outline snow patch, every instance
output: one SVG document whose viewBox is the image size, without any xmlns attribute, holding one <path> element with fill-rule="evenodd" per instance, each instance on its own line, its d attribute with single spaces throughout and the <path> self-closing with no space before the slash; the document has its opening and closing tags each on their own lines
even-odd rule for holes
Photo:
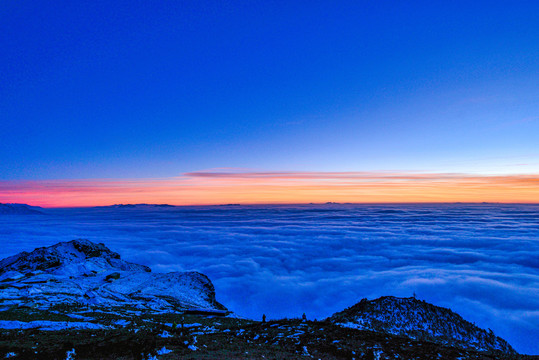
<svg viewBox="0 0 539 360">
<path fill-rule="evenodd" d="M 73 349 L 66 352 L 66 359 L 64 360 L 74 360 L 75 358 L 76 353 L 74 347 Z"/>
<path fill-rule="evenodd" d="M 158 350 L 157 351 L 157 355 L 162 355 L 167 354 L 173 351 L 165 348 L 167 347 L 163 346 L 164 347 Z"/>
<path fill-rule="evenodd" d="M 40 320 L 27 322 L 7 320 L 0 320 L 0 328 L 5 329 L 35 329 L 47 331 L 53 331 L 69 329 L 104 329 L 109 328 L 102 325 L 86 322 L 72 322 L 52 321 Z"/>
<path fill-rule="evenodd" d="M 163 338 L 168 338 L 173 336 L 168 332 L 168 331 L 164 330 L 159 336 Z"/>
</svg>

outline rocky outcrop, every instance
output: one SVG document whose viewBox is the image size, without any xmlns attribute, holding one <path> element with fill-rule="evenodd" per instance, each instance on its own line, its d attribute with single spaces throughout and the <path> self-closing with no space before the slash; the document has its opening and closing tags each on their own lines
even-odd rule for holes
<svg viewBox="0 0 539 360">
<path fill-rule="evenodd" d="M 227 310 L 216 301 L 214 286 L 205 275 L 195 272 L 152 273 L 149 267 L 124 261 L 119 254 L 110 250 L 103 244 L 97 244 L 86 240 L 80 239 L 67 242 L 62 242 L 49 247 L 38 248 L 31 252 L 23 252 L 0 261 L 0 309 L 15 306 L 28 306 L 46 309 L 58 304 L 68 304 L 89 305 L 109 308 L 114 307 L 128 307 L 153 311 L 174 311 L 191 308 L 198 308 L 212 310 Z"/>
<path fill-rule="evenodd" d="M 23 273 L 39 270 L 46 271 L 50 273 L 66 272 L 71 267 L 77 265 L 77 271 L 87 267 L 89 271 L 93 270 L 97 271 L 109 269 L 116 269 L 126 271 L 152 271 L 149 267 L 128 262 L 121 260 L 120 255 L 110 250 L 102 243 L 96 244 L 87 240 L 81 239 L 66 242 L 62 242 L 49 247 L 44 247 L 38 248 L 29 253 L 23 252 L 0 261 L 0 275 L 8 271 L 17 271 Z M 84 275 L 73 272 L 72 276 Z"/>
<path fill-rule="evenodd" d="M 328 320 L 337 325 L 349 328 L 374 331 L 403 336 L 418 340 L 434 342 L 449 346 L 495 353 L 516 354 L 515 350 L 503 339 L 494 335 L 491 330 L 485 330 L 465 320 L 461 316 L 446 308 L 436 306 L 414 298 L 402 298 L 386 296 L 371 301 L 364 299 L 360 302 L 346 309 L 331 316 Z"/>
</svg>

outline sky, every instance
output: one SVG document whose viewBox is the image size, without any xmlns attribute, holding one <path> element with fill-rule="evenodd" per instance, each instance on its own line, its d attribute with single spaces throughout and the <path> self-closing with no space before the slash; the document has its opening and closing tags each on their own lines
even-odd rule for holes
<svg viewBox="0 0 539 360">
<path fill-rule="evenodd" d="M 146 2 L 130 1 L 54 2 L 5 0 L 0 8 L 0 202 L 24 202 L 47 206 L 87 206 L 129 202 L 167 202 L 177 204 L 350 201 L 355 202 L 421 201 L 474 201 L 539 202 L 537 179 L 539 172 L 539 4 L 535 1 L 376 1 L 249 1 L 180 1 Z M 266 177 L 256 188 L 252 173 L 294 173 L 300 178 L 283 185 L 281 178 Z M 379 189 L 365 198 L 365 180 L 357 180 L 356 173 L 369 173 Z M 453 190 L 463 184 L 449 181 L 448 176 L 456 179 L 473 178 L 487 186 L 470 185 L 456 195 Z M 386 184 L 386 173 L 408 176 L 407 184 Z M 499 193 L 524 178 L 528 180 L 513 193 L 500 197 Z M 217 176 L 196 176 L 201 173 L 231 173 L 234 178 Z M 341 172 L 354 180 L 343 188 Z M 306 181 L 302 174 L 319 174 Z"/>
<path fill-rule="evenodd" d="M 476 202 L 539 203 L 539 2 L 535 1 L 114 1 L 79 1 L 1 0 L 0 5 L 0 202 L 56 207 L 78 207 L 127 203 L 168 203 L 177 205 L 323 203 Z M 504 207 L 431 209 L 426 208 L 357 209 L 352 212 L 273 211 L 271 206 L 253 209 L 195 211 L 173 208 L 174 214 L 104 215 L 97 209 L 47 210 L 61 215 L 36 219 L 1 218 L 0 232 L 5 255 L 82 236 L 112 246 L 127 259 L 151 265 L 158 271 L 198 269 L 214 279 L 221 301 L 254 316 L 264 310 L 276 317 L 304 312 L 325 317 L 365 297 L 388 295 L 408 296 L 413 292 L 436 304 L 449 306 L 484 327 L 491 327 L 521 350 L 537 353 L 537 208 Z"/>
</svg>

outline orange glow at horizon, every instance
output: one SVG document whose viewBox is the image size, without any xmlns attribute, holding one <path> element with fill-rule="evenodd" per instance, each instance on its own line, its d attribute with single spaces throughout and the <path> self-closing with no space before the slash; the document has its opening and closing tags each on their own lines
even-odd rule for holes
<svg viewBox="0 0 539 360">
<path fill-rule="evenodd" d="M 74 207 L 97 206 L 125 203 L 164 203 L 176 205 L 205 205 L 235 203 L 246 204 L 314 203 L 337 202 L 362 203 L 428 203 L 451 202 L 539 203 L 539 175 L 506 175 L 500 176 L 482 175 L 420 173 L 353 172 L 198 172 L 186 174 L 180 177 L 164 179 L 61 180 L 21 181 L 0 181 L 0 203 L 20 203 L 48 207 Z"/>
</svg>

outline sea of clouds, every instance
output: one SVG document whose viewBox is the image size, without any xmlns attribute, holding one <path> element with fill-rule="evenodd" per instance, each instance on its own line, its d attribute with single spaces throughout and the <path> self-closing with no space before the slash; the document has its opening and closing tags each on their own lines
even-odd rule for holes
<svg viewBox="0 0 539 360">
<path fill-rule="evenodd" d="M 408 297 L 413 294 L 433 304 L 450 308 L 481 327 L 493 329 L 495 333 L 509 341 L 519 352 L 539 354 L 539 205 L 461 204 L 430 205 L 330 205 L 171 207 L 138 206 L 133 208 L 45 209 L 46 215 L 0 216 L 0 258 L 79 237 L 103 243 L 127 260 L 147 265 L 157 272 L 196 270 L 208 275 L 215 285 L 218 300 L 241 316 L 260 319 L 264 313 L 270 318 L 299 317 L 305 312 L 310 319 L 322 319 L 355 303 L 365 297 L 370 299 L 385 295 Z"/>
</svg>

